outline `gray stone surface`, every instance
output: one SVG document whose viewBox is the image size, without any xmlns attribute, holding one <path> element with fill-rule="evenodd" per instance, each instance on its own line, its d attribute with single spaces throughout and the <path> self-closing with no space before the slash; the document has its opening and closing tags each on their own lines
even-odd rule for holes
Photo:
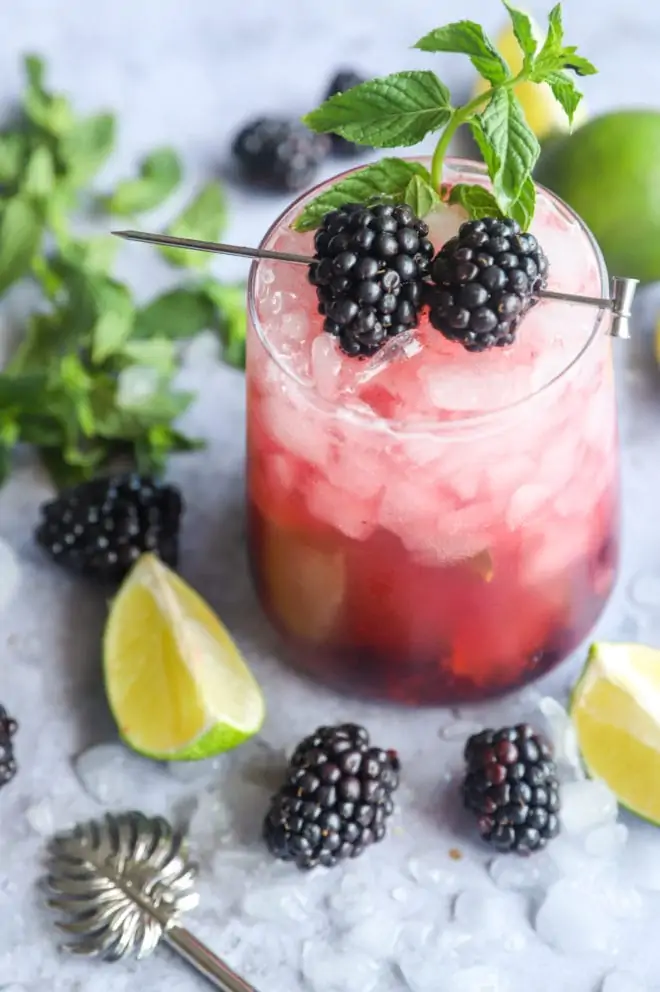
<svg viewBox="0 0 660 992">
<path fill-rule="evenodd" d="M 10 590 L 11 560 L 0 554 L 0 697 L 20 720 L 20 776 L 0 797 L 0 989 L 111 992 L 197 989 L 204 984 L 164 951 L 142 964 L 94 965 L 60 956 L 37 886 L 44 835 L 77 819 L 135 805 L 188 822 L 201 860 L 203 899 L 189 926 L 265 992 L 515 992 L 529 990 L 632 992 L 659 987 L 657 921 L 660 906 L 660 838 L 654 830 L 630 819 L 614 824 L 607 802 L 588 805 L 589 832 L 558 842 L 553 855 L 521 864 L 489 859 L 467 837 L 453 797 L 464 728 L 534 713 L 539 693 L 563 697 L 582 660 L 583 651 L 544 684 L 502 703 L 457 711 L 404 712 L 347 701 L 295 677 L 282 663 L 277 642 L 258 612 L 245 570 L 242 512 L 244 394 L 242 375 L 200 359 L 198 352 L 183 377 L 200 392 L 189 425 L 209 438 L 209 450 L 172 465 L 191 503 L 185 530 L 184 572 L 227 622 L 265 687 L 270 712 L 260 739 L 233 754 L 197 767 L 167 770 L 126 753 L 117 743 L 100 684 L 99 639 L 106 605 L 95 594 L 46 565 L 30 541 L 37 505 L 50 492 L 45 477 L 29 459 L 18 465 L 11 482 L 0 494 L 0 535 L 12 548 L 19 566 L 19 586 Z M 419 0 L 328 4 L 257 0 L 244 4 L 165 0 L 27 0 L 2 10 L 0 98 L 7 106 L 18 91 L 18 59 L 26 49 L 45 53 L 56 85 L 71 92 L 84 110 L 108 105 L 120 111 L 120 148 L 104 178 L 108 182 L 132 169 L 139 155 L 157 144 L 172 143 L 185 152 L 190 182 L 223 169 L 228 136 L 247 115 L 265 109 L 303 110 L 316 100 L 332 68 L 347 61 L 376 74 L 427 61 L 404 47 L 447 14 Z M 287 749 L 315 723 L 338 718 L 363 720 L 382 743 L 399 748 L 407 771 L 399 820 L 387 844 L 340 871 L 305 878 L 265 860 L 258 839 L 259 821 L 273 776 Z M 619 584 L 599 627 L 598 636 L 659 643 L 660 537 L 656 524 L 660 387 L 647 333 L 655 311 L 654 294 L 646 292 L 638 308 L 635 343 L 617 345 L 622 415 L 625 550 Z M 660 86 L 655 47 L 660 36 L 660 8 L 643 0 L 590 4 L 569 0 L 564 6 L 570 41 L 581 44 L 604 73 L 585 86 L 592 109 L 653 102 Z M 232 192 L 231 238 L 254 243 L 283 205 L 283 200 Z M 148 249 L 130 245 L 122 256 L 121 271 L 146 295 L 171 278 Z M 496 3 L 476 0 L 454 16 L 472 16 L 496 30 L 500 14 Z M 470 85 L 470 71 L 459 58 L 439 62 L 457 91 Z M 237 274 L 241 266 L 217 261 L 217 272 Z M 460 848 L 462 859 L 451 860 L 450 848 Z"/>
</svg>

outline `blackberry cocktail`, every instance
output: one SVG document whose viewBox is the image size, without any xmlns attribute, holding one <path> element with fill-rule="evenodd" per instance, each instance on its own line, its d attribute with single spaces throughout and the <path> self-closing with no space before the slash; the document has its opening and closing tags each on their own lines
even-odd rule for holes
<svg viewBox="0 0 660 992">
<path fill-rule="evenodd" d="M 493 87 L 480 103 L 449 111 L 433 162 L 391 159 L 326 184 L 295 203 L 266 236 L 264 247 L 318 257 L 313 267 L 262 261 L 251 272 L 248 353 L 248 481 L 250 549 L 255 581 L 266 612 L 288 642 L 298 665 L 322 680 L 357 693 L 414 704 L 476 699 L 526 683 L 558 663 L 586 636 L 608 597 L 616 571 L 618 522 L 617 433 L 608 323 L 603 310 L 538 297 L 540 288 L 592 297 L 607 295 L 607 276 L 597 245 L 577 216 L 548 192 L 534 187 L 530 174 L 537 150 L 518 113 L 507 71 L 495 60 L 485 68 Z M 374 140 L 374 120 L 346 124 L 360 87 L 307 117 L 312 126 L 337 131 L 351 140 Z M 445 159 L 450 134 L 464 121 L 480 134 L 488 167 Z M 412 73 L 376 82 L 379 108 L 393 85 L 394 98 L 380 145 L 393 144 L 392 121 L 400 91 Z M 432 42 L 436 50 L 460 50 L 450 29 L 438 29 Z M 501 112 L 503 99 L 508 107 L 508 146 L 497 145 L 500 122 L 487 118 Z M 409 112 L 400 111 L 395 138 L 413 145 Z M 559 40 L 556 58 L 566 68 L 585 64 Z M 442 88 L 428 98 L 442 102 Z"/>
</svg>

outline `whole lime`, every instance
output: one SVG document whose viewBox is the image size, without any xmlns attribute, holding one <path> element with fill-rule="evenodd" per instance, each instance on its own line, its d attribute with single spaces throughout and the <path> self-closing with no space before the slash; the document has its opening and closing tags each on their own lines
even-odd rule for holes
<svg viewBox="0 0 660 992">
<path fill-rule="evenodd" d="M 660 113 L 652 110 L 610 112 L 591 120 L 566 137 L 553 140 L 542 153 L 534 177 L 558 195 L 581 216 L 599 243 L 611 274 L 647 282 L 660 280 Z"/>
</svg>

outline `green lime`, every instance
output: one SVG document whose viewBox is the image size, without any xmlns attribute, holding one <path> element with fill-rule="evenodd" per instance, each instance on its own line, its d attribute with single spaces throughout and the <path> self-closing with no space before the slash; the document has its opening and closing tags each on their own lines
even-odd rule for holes
<svg viewBox="0 0 660 992">
<path fill-rule="evenodd" d="M 660 279 L 660 113 L 652 110 L 611 112 L 591 120 L 571 134 L 553 141 L 543 150 L 534 178 L 564 199 L 583 219 L 598 241 L 611 274 L 647 282 Z"/>
<path fill-rule="evenodd" d="M 138 752 L 160 760 L 199 760 L 235 747 L 259 731 L 266 711 L 261 691 L 225 627 L 198 594 L 154 555 L 144 554 L 124 581 L 111 607 L 104 637 L 104 674 L 108 701 L 124 741 Z"/>
<path fill-rule="evenodd" d="M 590 774 L 605 781 L 622 805 L 656 824 L 660 824 L 660 695 L 660 651 L 640 644 L 610 643 L 596 643 L 591 647 L 586 665 L 572 695 L 570 710 L 583 759 Z"/>
</svg>

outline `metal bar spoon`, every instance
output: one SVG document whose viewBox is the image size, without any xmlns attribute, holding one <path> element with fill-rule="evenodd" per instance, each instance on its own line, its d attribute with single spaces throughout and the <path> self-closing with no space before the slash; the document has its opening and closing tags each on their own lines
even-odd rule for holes
<svg viewBox="0 0 660 992">
<path fill-rule="evenodd" d="M 292 253 L 213 242 L 131 230 L 112 231 L 113 235 L 126 240 L 206 252 L 231 255 L 254 259 L 275 260 L 292 263 L 309 265 L 316 261 L 313 257 Z M 585 305 L 612 311 L 612 319 L 609 333 L 613 338 L 630 339 L 630 321 L 632 305 L 639 280 L 613 276 L 610 281 L 610 296 L 601 298 L 543 290 L 538 291 L 535 296 L 542 299 L 559 300 L 565 302 Z"/>
<path fill-rule="evenodd" d="M 114 962 L 130 956 L 141 959 L 151 954 L 162 940 L 222 992 L 259 992 L 178 923 L 181 914 L 197 905 L 200 897 L 194 890 L 198 866 L 189 860 L 185 837 L 161 817 L 149 818 L 138 812 L 128 812 L 81 824 L 69 831 L 55 836 L 49 846 L 46 884 L 50 894 L 48 905 L 66 916 L 55 925 L 72 939 L 63 949 L 75 954 Z"/>
</svg>

